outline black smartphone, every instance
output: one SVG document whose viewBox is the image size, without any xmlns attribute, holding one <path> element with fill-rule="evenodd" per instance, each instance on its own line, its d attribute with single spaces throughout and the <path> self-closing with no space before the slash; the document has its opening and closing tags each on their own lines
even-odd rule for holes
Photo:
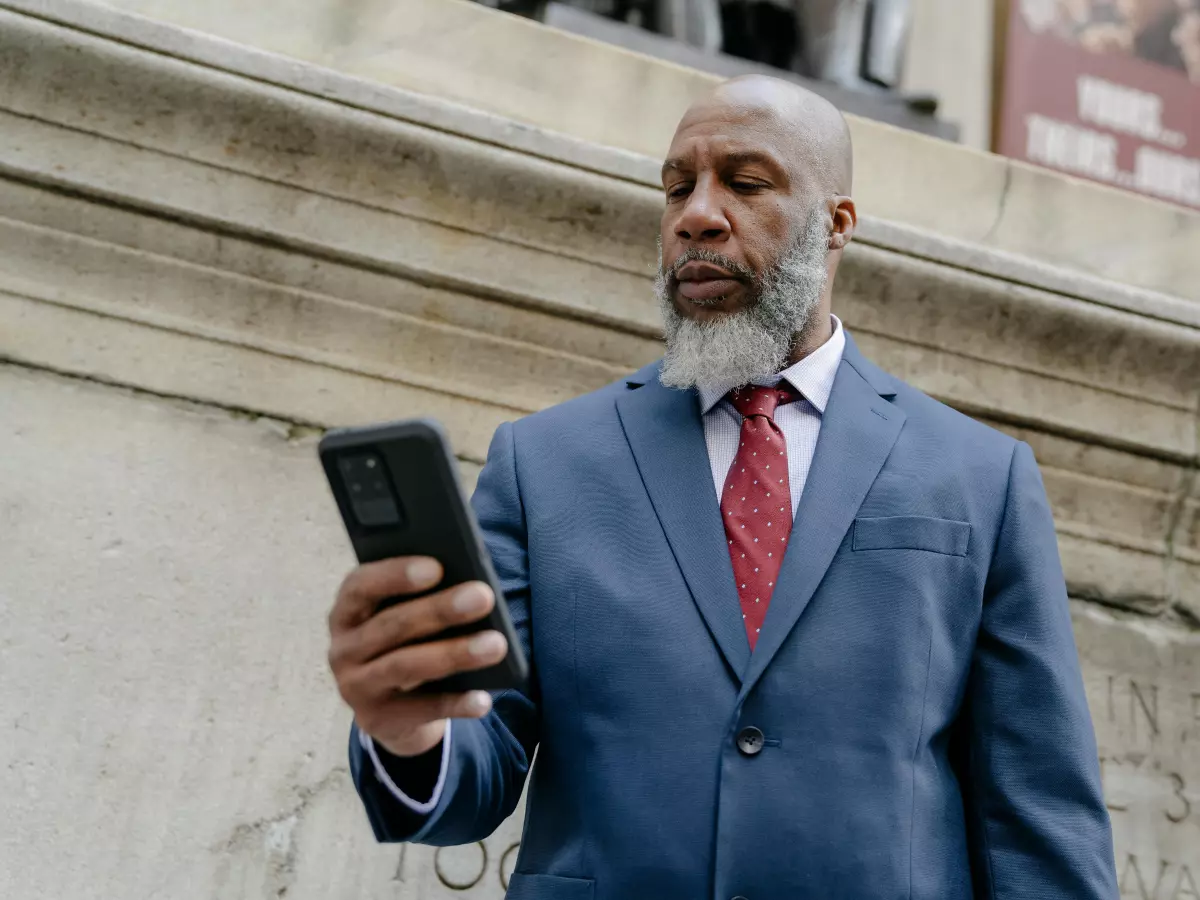
<svg viewBox="0 0 1200 900">
<path fill-rule="evenodd" d="M 456 463 L 443 430 L 434 420 L 417 419 L 376 426 L 333 430 L 319 443 L 319 456 L 358 560 L 363 563 L 401 556 L 427 556 L 437 559 L 444 568 L 444 580 L 428 593 L 470 581 L 483 581 L 495 592 L 496 602 L 488 618 L 443 632 L 429 639 L 441 639 L 490 629 L 501 632 L 508 641 L 509 652 L 500 663 L 485 669 L 460 674 L 422 686 L 422 692 L 492 691 L 523 686 L 529 671 L 476 519 L 459 482 Z M 414 595 L 384 600 L 380 609 L 424 595 Z"/>
</svg>

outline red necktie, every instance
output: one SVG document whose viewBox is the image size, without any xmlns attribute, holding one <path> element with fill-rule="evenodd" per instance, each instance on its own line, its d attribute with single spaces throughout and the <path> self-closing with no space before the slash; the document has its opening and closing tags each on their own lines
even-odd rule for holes
<svg viewBox="0 0 1200 900">
<path fill-rule="evenodd" d="M 751 649 L 755 647 L 777 579 L 792 525 L 792 513 L 785 439 L 773 418 L 776 406 L 798 398 L 784 381 L 778 388 L 751 386 L 730 392 L 728 399 L 743 417 L 738 450 L 726 478 L 720 505 L 742 611 Z"/>
</svg>

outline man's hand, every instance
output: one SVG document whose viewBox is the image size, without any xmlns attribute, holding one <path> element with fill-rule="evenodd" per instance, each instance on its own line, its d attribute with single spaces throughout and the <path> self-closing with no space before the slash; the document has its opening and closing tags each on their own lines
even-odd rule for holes
<svg viewBox="0 0 1200 900">
<path fill-rule="evenodd" d="M 328 660 L 342 696 L 353 711 L 358 728 L 395 756 L 417 756 L 435 747 L 444 736 L 447 718 L 478 718 L 490 711 L 491 697 L 483 690 L 459 694 L 412 694 L 419 685 L 459 673 L 485 668 L 503 660 L 508 646 L 502 634 L 489 630 L 462 637 L 416 644 L 451 627 L 483 619 L 496 601 L 489 587 L 479 582 L 466 583 L 416 600 L 403 602 L 375 614 L 379 603 L 388 598 L 419 593 L 437 584 L 443 576 L 440 564 L 430 558 L 395 558 L 358 567 L 344 579 L 329 618 L 331 641 Z"/>
</svg>

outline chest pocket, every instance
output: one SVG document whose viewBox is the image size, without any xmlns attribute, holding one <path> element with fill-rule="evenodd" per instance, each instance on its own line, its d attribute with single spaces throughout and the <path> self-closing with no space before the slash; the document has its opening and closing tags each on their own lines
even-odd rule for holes
<svg viewBox="0 0 1200 900">
<path fill-rule="evenodd" d="M 852 551 L 888 550 L 893 549 L 916 550 L 955 556 L 966 556 L 969 545 L 971 527 L 969 523 L 952 520 L 918 516 L 894 516 L 896 517 L 858 518 L 853 523 Z"/>
</svg>

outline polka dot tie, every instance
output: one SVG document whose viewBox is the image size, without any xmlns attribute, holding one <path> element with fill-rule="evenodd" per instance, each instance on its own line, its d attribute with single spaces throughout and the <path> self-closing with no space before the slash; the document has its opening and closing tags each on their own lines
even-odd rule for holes
<svg viewBox="0 0 1200 900">
<path fill-rule="evenodd" d="M 732 391 L 727 398 L 743 417 L 737 453 L 727 476 L 721 500 L 721 511 L 743 616 L 751 648 L 755 647 L 777 579 L 792 526 L 792 513 L 785 439 L 773 418 L 777 406 L 799 398 L 786 382 L 777 388 L 752 386 Z"/>
</svg>

